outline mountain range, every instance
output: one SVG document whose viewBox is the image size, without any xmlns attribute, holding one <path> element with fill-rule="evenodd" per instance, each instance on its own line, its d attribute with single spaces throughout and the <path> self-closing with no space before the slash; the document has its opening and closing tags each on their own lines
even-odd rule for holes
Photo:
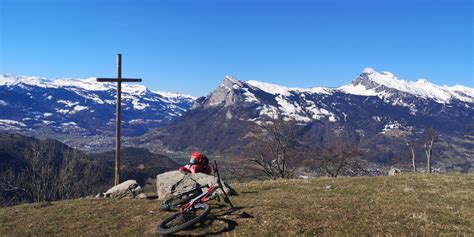
<svg viewBox="0 0 474 237">
<path fill-rule="evenodd" d="M 408 156 L 406 142 L 418 141 L 415 150 L 419 162 L 424 162 L 424 152 L 420 143 L 424 132 L 428 129 L 437 130 L 437 141 L 434 152 L 438 166 L 446 169 L 469 170 L 474 159 L 474 144 L 472 136 L 468 136 L 468 125 L 474 121 L 474 89 L 462 86 L 438 86 L 425 80 L 411 81 L 402 80 L 388 72 L 378 72 L 371 68 L 367 68 L 349 84 L 338 88 L 315 87 L 306 89 L 285 87 L 256 81 L 243 82 L 231 77 L 226 77 L 218 87 L 206 97 L 198 98 L 192 109 L 178 118 L 171 124 L 161 129 L 152 131 L 141 137 L 139 141 L 146 141 L 151 149 L 160 145 L 160 149 L 168 149 L 177 151 L 199 149 L 211 152 L 250 155 L 245 149 L 250 146 L 257 136 L 252 128 L 270 117 L 278 117 L 296 123 L 299 136 L 312 141 L 308 146 L 319 147 L 330 137 L 343 136 L 358 143 L 366 152 L 365 158 L 370 161 L 391 165 L 407 162 Z"/>
<path fill-rule="evenodd" d="M 56 138 L 72 146 L 87 150 L 99 149 L 103 147 L 112 146 L 115 127 L 116 84 L 112 83 L 102 83 L 96 82 L 95 78 L 83 79 L 67 79 L 49 80 L 44 78 L 9 75 L 0 75 L 0 130 L 17 132 L 38 137 Z M 190 108 L 194 102 L 194 97 L 176 93 L 158 92 L 152 91 L 141 85 L 124 83 L 122 87 L 122 135 L 127 136 L 134 136 L 143 134 L 151 128 L 156 128 L 165 126 Z"/>
<path fill-rule="evenodd" d="M 184 151 L 198 149 L 217 154 L 239 154 L 255 139 L 252 128 L 271 116 L 296 122 L 300 135 L 313 140 L 313 146 L 319 146 L 330 136 L 343 135 L 355 141 L 366 150 L 367 160 L 387 164 L 395 164 L 406 155 L 406 141 L 420 140 L 422 132 L 431 127 L 437 131 L 437 145 L 435 149 L 438 164 L 447 169 L 469 169 L 474 159 L 474 143 L 467 128 L 474 120 L 474 88 L 459 85 L 453 86 L 440 86 L 423 79 L 408 81 L 400 79 L 390 72 L 378 72 L 371 68 L 367 68 L 349 84 L 336 88 L 317 87 L 311 88 L 292 88 L 256 81 L 241 81 L 227 75 L 223 82 L 207 96 L 196 98 L 190 96 L 150 91 L 142 85 L 124 85 L 123 127 L 126 145 L 146 147 L 152 150 Z M 0 129 L 42 136 L 54 136 L 70 145 L 86 150 L 109 149 L 113 146 L 115 89 L 113 84 L 96 83 L 94 79 L 73 79 L 47 80 L 42 78 L 5 75 L 0 78 Z M 417 152 L 419 157 L 423 155 L 421 148 Z"/>
</svg>

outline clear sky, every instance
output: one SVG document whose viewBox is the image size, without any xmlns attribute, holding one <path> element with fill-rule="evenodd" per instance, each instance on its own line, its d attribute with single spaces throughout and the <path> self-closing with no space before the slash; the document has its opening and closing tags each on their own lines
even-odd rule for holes
<svg viewBox="0 0 474 237">
<path fill-rule="evenodd" d="M 366 67 L 372 67 L 380 71 L 390 71 L 401 78 L 411 80 L 425 78 L 437 84 L 474 86 L 473 39 L 473 5 L 471 0 L 318 0 L 311 1 L 291 0 L 284 1 L 256 0 L 155 1 L 55 0 L 0 0 L 0 73 L 8 73 L 51 78 L 66 77 L 112 77 L 116 75 L 116 53 L 123 53 L 123 77 L 142 77 L 145 84 L 153 90 L 180 92 L 197 96 L 206 95 L 222 81 L 225 75 L 232 75 L 241 80 L 258 80 L 292 87 L 339 86 L 349 83 Z"/>
</svg>

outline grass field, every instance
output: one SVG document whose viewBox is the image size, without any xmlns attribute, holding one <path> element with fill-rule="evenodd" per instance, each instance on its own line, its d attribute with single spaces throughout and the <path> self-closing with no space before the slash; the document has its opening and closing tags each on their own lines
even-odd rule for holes
<svg viewBox="0 0 474 237">
<path fill-rule="evenodd" d="M 213 209 L 208 219 L 191 230 L 177 232 L 184 235 L 221 234 L 235 236 L 266 236 L 323 235 L 327 236 L 340 235 L 441 235 L 474 235 L 474 175 L 450 174 L 406 174 L 398 176 L 386 177 L 324 178 L 305 180 L 286 180 L 253 182 L 233 185 L 240 194 L 231 198 L 237 209 L 232 212 L 226 206 L 213 202 Z M 27 204 L 0 209 L 0 236 L 53 235 L 140 235 L 145 234 L 156 235 L 156 224 L 170 213 L 159 211 L 159 200 L 118 200 L 96 199 L 77 199 L 55 202 L 51 206 L 36 208 L 31 204 Z"/>
</svg>

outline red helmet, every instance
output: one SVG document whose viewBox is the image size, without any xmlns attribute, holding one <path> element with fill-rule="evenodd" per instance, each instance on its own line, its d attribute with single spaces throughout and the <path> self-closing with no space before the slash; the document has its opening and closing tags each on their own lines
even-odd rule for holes
<svg viewBox="0 0 474 237">
<path fill-rule="evenodd" d="M 201 153 L 197 152 L 193 152 L 190 159 L 190 164 L 196 164 L 201 163 L 201 161 L 203 157 L 203 155 Z"/>
</svg>

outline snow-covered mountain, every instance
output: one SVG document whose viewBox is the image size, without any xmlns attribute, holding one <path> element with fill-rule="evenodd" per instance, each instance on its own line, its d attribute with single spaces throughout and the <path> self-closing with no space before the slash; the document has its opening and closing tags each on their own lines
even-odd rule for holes
<svg viewBox="0 0 474 237">
<path fill-rule="evenodd" d="M 9 75 L 0 75 L 0 130 L 16 131 L 31 135 L 42 136 L 58 136 L 67 134 L 66 142 L 73 137 L 87 137 L 98 136 L 107 137 L 114 132 L 116 92 L 116 83 L 98 83 L 95 78 L 83 79 L 76 79 L 70 78 L 50 80 L 44 78 Z M 125 82 L 122 86 L 122 100 L 123 108 L 122 118 L 123 134 L 128 137 L 142 134 L 151 128 L 158 128 L 166 125 L 191 107 L 195 99 L 194 97 L 175 93 L 159 92 L 152 91 L 141 85 Z"/>
<path fill-rule="evenodd" d="M 408 109 L 411 115 L 428 116 L 437 108 L 447 112 L 451 108 L 460 106 L 472 111 L 474 104 L 474 88 L 457 85 L 452 87 L 435 85 L 426 80 L 409 81 L 401 80 L 388 71 L 380 73 L 370 68 L 366 68 L 356 79 L 349 84 L 338 88 L 331 88 L 317 87 L 305 89 L 301 88 L 290 88 L 278 85 L 255 81 L 242 82 L 228 75 L 215 91 L 205 98 L 204 107 L 218 106 L 222 105 L 227 106 L 237 103 L 250 104 L 256 105 L 257 115 L 249 119 L 257 121 L 263 116 L 282 116 L 287 120 L 292 119 L 302 123 L 325 119 L 331 122 L 344 121 L 353 114 L 353 110 L 349 108 L 346 110 L 342 107 L 351 105 L 350 98 L 364 98 L 383 101 L 386 106 L 394 106 L 400 109 Z"/>
<path fill-rule="evenodd" d="M 213 152 L 239 153 L 248 144 L 252 142 L 252 127 L 270 117 L 296 121 L 301 128 L 300 135 L 313 139 L 316 146 L 329 136 L 344 134 L 369 149 L 380 149 L 369 153 L 369 159 L 391 160 L 405 147 L 403 139 L 419 136 L 424 129 L 434 128 L 447 139 L 445 144 L 451 143 L 467 149 L 470 145 L 463 140 L 470 123 L 474 122 L 474 89 L 462 86 L 439 86 L 426 81 L 404 81 L 387 72 L 379 73 L 372 69 L 367 68 L 349 84 L 338 88 L 315 87 L 311 88 L 292 88 L 256 81 L 243 82 L 229 76 L 212 92 L 208 96 L 197 99 L 193 108 L 168 126 L 145 135 L 152 145 L 158 143 L 171 150 L 201 149 Z M 459 153 L 461 160 L 469 159 L 474 163 L 474 153 Z M 398 148 L 390 153 L 388 147 L 396 143 Z M 389 139 L 399 139 L 395 143 Z M 449 149 L 453 152 L 459 149 Z"/>
<path fill-rule="evenodd" d="M 339 88 L 343 91 L 351 94 L 371 96 L 377 96 L 381 98 L 390 98 L 399 95 L 410 95 L 422 98 L 434 100 L 439 103 L 450 103 L 456 100 L 470 103 L 474 103 L 474 88 L 457 85 L 451 87 L 447 86 L 438 86 L 424 79 L 419 79 L 416 81 L 407 81 L 399 79 L 393 74 L 389 72 L 382 72 L 380 73 L 371 68 L 366 68 L 360 76 L 350 84 Z"/>
<path fill-rule="evenodd" d="M 425 80 L 411 81 L 402 80 L 390 73 L 367 68 L 349 84 L 336 88 L 292 88 L 256 81 L 241 81 L 229 76 L 209 95 L 195 99 L 189 96 L 151 91 L 138 84 L 123 84 L 123 126 L 124 145 L 146 147 L 152 149 L 187 150 L 197 149 L 219 153 L 237 153 L 245 149 L 255 135 L 251 130 L 258 124 L 269 117 L 277 117 L 298 122 L 301 136 L 314 141 L 312 145 L 321 144 L 328 136 L 343 135 L 358 142 L 368 153 L 367 159 L 388 163 L 399 158 L 406 148 L 404 140 L 416 138 L 427 128 L 434 128 L 441 135 L 437 148 L 446 152 L 440 158 L 458 157 L 454 164 L 458 167 L 474 164 L 474 146 L 467 136 L 468 124 L 474 123 L 474 88 L 462 86 L 439 86 Z M 0 130 L 17 131 L 31 135 L 53 137 L 66 143 L 83 149 L 112 148 L 114 143 L 115 84 L 96 83 L 94 78 L 49 80 L 41 78 L 6 75 L 0 77 Z"/>
</svg>

